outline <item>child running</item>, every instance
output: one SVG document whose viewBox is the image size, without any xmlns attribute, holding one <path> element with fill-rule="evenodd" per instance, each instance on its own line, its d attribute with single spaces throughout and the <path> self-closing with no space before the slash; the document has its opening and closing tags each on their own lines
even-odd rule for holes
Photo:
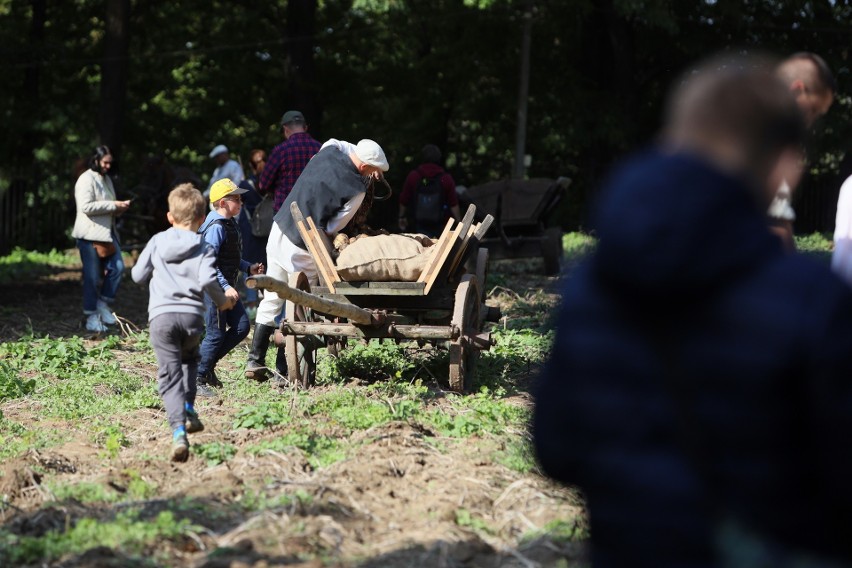
<svg viewBox="0 0 852 568">
<path fill-rule="evenodd" d="M 224 292 L 218 281 L 214 253 L 197 232 L 204 219 L 207 204 L 199 190 L 187 183 L 176 186 L 168 196 L 169 209 L 167 216 L 172 228 L 154 235 L 141 253 L 131 272 L 134 282 L 141 283 L 150 279 L 149 292 L 149 335 L 158 361 L 158 389 L 165 406 L 169 423 L 173 433 L 171 459 L 180 462 L 186 461 L 189 451 L 187 433 L 200 432 L 204 427 L 195 408 L 197 366 L 199 359 L 199 346 L 204 330 L 205 293 L 214 300 L 220 309 L 230 309 L 234 303 Z"/>
</svg>

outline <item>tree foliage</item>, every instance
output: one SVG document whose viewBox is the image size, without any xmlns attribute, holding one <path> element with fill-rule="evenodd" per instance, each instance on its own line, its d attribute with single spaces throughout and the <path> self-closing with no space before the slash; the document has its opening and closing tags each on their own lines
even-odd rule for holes
<svg viewBox="0 0 852 568">
<path fill-rule="evenodd" d="M 131 191 L 143 177 L 146 157 L 154 155 L 191 168 L 205 180 L 214 167 L 206 155 L 215 144 L 224 143 L 245 160 L 252 147 L 271 149 L 280 139 L 277 122 L 284 111 L 295 107 L 305 112 L 316 138 L 376 139 L 386 148 L 391 163 L 390 182 L 398 188 L 426 142 L 438 143 L 458 183 L 471 185 L 510 175 L 513 161 L 522 19 L 528 11 L 534 21 L 526 150 L 532 156 L 529 177 L 573 176 L 572 197 L 556 219 L 569 229 L 581 224 L 583 206 L 613 160 L 651 139 L 658 126 L 660 109 L 670 83 L 692 63 L 722 48 L 767 50 L 782 55 L 805 49 L 820 53 L 837 73 L 841 94 L 849 80 L 844 38 L 852 19 L 852 8 L 848 1 L 708 0 L 681 3 L 668 0 L 275 0 L 248 7 L 216 0 L 170 2 L 129 1 L 126 55 L 108 44 L 107 11 L 128 0 L 94 1 L 0 0 L 0 67 L 6 82 L 0 94 L 5 135 L 0 140 L 0 196 L 12 190 L 29 195 L 29 204 L 68 200 L 79 160 L 110 135 L 105 129 L 122 125 L 116 171 L 121 191 Z M 812 174 L 818 178 L 839 174 L 850 123 L 850 98 L 841 95 L 812 146 Z M 126 76 L 108 79 L 105 70 L 124 57 Z M 121 86 L 123 99 L 117 101 L 103 85 L 107 79 Z"/>
</svg>

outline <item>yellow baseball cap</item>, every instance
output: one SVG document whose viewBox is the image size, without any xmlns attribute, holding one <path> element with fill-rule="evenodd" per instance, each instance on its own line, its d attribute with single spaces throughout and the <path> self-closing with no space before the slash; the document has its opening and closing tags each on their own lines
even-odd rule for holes
<svg viewBox="0 0 852 568">
<path fill-rule="evenodd" d="M 215 182 L 211 187 L 209 197 L 212 204 L 229 195 L 239 195 L 247 192 L 248 190 L 237 186 L 230 178 L 224 178 Z"/>
</svg>

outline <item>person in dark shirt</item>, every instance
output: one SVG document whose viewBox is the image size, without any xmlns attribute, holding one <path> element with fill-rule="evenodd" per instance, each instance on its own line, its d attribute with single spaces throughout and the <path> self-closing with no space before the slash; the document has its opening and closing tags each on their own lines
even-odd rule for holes
<svg viewBox="0 0 852 568">
<path fill-rule="evenodd" d="M 274 195 L 274 210 L 277 212 L 291 191 L 296 181 L 307 163 L 320 150 L 320 143 L 308 134 L 308 126 L 302 113 L 298 111 L 287 111 L 281 118 L 281 130 L 285 140 L 273 149 L 265 166 L 258 179 L 258 189 L 262 196 L 272 191 Z"/>
<path fill-rule="evenodd" d="M 439 236 L 450 216 L 458 222 L 461 218 L 458 196 L 454 180 L 440 165 L 441 159 L 440 149 L 432 144 L 427 144 L 422 150 L 422 163 L 407 175 L 399 200 L 399 228 L 403 231 L 411 230 L 433 236 Z"/>
<path fill-rule="evenodd" d="M 765 212 L 782 178 L 795 187 L 800 175 L 804 120 L 791 95 L 775 74 L 773 61 L 722 58 L 690 70 L 670 98 L 660 143 L 622 163 L 605 185 L 591 215 L 598 247 L 566 281 L 552 353 L 536 385 L 533 433 L 535 451 L 545 474 L 582 489 L 589 512 L 592 562 L 595 567 L 848 566 L 852 561 L 852 489 L 852 452 L 847 438 L 852 431 L 852 293 L 825 265 L 799 255 L 788 255 L 767 228 Z"/>
</svg>

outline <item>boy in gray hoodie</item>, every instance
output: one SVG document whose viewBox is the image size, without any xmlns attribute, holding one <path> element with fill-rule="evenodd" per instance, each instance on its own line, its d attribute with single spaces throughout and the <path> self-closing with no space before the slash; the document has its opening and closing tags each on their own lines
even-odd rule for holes
<svg viewBox="0 0 852 568">
<path fill-rule="evenodd" d="M 221 310 L 231 309 L 235 302 L 226 296 L 217 279 L 215 254 L 196 231 L 204 221 L 207 205 L 199 190 L 189 184 L 180 184 L 168 195 L 169 211 L 167 215 L 172 228 L 154 235 L 147 244 L 132 269 L 133 280 L 139 284 L 151 278 L 148 310 L 150 340 L 158 360 L 158 389 L 164 403 L 173 436 L 171 460 L 185 462 L 190 451 L 186 433 L 201 432 L 204 428 L 194 407 L 196 392 L 196 376 L 199 357 L 199 346 L 204 330 L 204 292 L 208 293 Z"/>
</svg>

